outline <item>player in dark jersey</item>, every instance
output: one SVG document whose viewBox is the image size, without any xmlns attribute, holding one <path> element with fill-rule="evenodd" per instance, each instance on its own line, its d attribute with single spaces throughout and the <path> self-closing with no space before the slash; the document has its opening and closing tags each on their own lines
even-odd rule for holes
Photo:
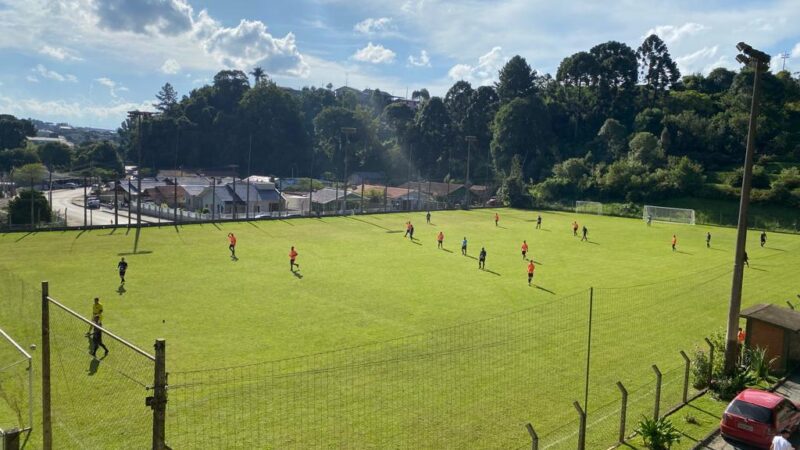
<svg viewBox="0 0 800 450">
<path fill-rule="evenodd" d="M 479 269 L 485 269 L 485 262 L 487 253 L 485 249 L 486 248 L 482 248 L 479 255 Z"/>
<path fill-rule="evenodd" d="M 125 282 L 125 277 L 128 266 L 128 264 L 125 260 L 123 256 L 118 264 L 118 270 L 121 283 L 124 284 Z"/>
</svg>

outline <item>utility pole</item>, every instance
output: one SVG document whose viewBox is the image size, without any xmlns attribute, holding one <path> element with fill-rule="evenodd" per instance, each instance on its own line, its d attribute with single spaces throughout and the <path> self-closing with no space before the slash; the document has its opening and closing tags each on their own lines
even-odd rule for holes
<svg viewBox="0 0 800 450">
<path fill-rule="evenodd" d="M 406 200 L 407 204 L 407 209 L 409 210 L 411 209 L 410 204 L 410 191 L 411 181 L 412 167 L 412 163 L 413 143 L 409 144 L 408 161 L 408 171 L 407 194 Z"/>
<path fill-rule="evenodd" d="M 344 191 L 343 196 L 344 208 L 342 209 L 346 210 L 347 208 L 346 198 L 347 194 L 347 168 L 348 162 L 347 153 L 347 149 L 349 145 L 350 134 L 351 135 L 356 133 L 357 129 L 352 127 L 342 127 L 341 131 L 346 137 L 346 141 L 347 145 L 344 150 L 344 174 L 343 178 L 344 182 Z M 340 140 L 340 151 L 341 149 L 341 138 Z"/>
<path fill-rule="evenodd" d="M 178 166 L 179 144 L 180 130 L 178 127 L 176 130 L 175 159 L 174 167 L 175 173 L 174 177 L 173 194 L 173 208 L 174 216 L 173 220 L 176 225 L 178 222 L 178 214 L 177 210 L 178 206 L 177 197 L 178 179 L 177 172 Z"/>
<path fill-rule="evenodd" d="M 87 226 L 88 220 L 87 213 L 88 205 L 87 186 L 87 182 L 88 182 L 86 177 L 85 176 L 83 182 L 84 200 L 83 204 L 84 220 L 84 230 Z"/>
<path fill-rule="evenodd" d="M 754 81 L 751 108 L 741 191 L 737 231 L 737 236 L 731 294 L 728 318 L 724 368 L 726 374 L 732 374 L 735 370 L 739 347 L 737 340 L 743 281 L 743 260 L 745 252 L 748 212 L 751 188 L 753 162 L 754 144 L 757 126 L 757 118 L 759 110 L 760 82 L 761 73 L 769 68 L 770 56 L 740 41 L 736 48 L 743 53 L 736 56 L 737 61 L 754 69 Z"/>
<path fill-rule="evenodd" d="M 141 202 L 142 192 L 141 188 L 142 172 L 142 118 L 149 119 L 155 114 L 152 112 L 141 111 L 135 110 L 137 111 L 129 111 L 128 114 L 129 119 L 137 119 L 137 140 L 138 154 L 137 177 L 137 227 L 141 228 Z"/>
<path fill-rule="evenodd" d="M 465 189 L 465 204 L 464 206 L 467 210 L 469 207 L 469 195 L 470 181 L 469 182 L 470 169 L 471 145 L 478 140 L 476 136 L 465 136 L 465 140 L 467 141 L 468 153 L 466 170 L 465 183 L 464 185 Z"/>
<path fill-rule="evenodd" d="M 250 133 L 249 138 L 249 146 L 248 159 L 246 189 L 247 189 L 246 194 L 246 219 L 249 219 L 250 193 L 250 177 L 252 176 L 251 167 L 252 143 L 252 133 Z"/>
</svg>

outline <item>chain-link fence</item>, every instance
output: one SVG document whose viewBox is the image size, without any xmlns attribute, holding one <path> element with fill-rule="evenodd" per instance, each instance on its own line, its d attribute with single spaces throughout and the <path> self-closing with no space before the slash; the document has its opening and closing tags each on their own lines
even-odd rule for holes
<svg viewBox="0 0 800 450">
<path fill-rule="evenodd" d="M 32 359 L 29 353 L 16 341 L 0 327 L 0 440 L 8 429 L 15 433 L 19 430 L 30 432 L 33 426 L 33 374 Z"/>
</svg>

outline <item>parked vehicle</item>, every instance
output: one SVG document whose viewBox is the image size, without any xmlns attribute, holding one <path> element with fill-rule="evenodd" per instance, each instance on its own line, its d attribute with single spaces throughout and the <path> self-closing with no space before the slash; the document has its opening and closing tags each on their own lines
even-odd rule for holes
<svg viewBox="0 0 800 450">
<path fill-rule="evenodd" d="M 74 189 L 78 188 L 78 186 L 76 183 L 70 182 L 64 183 L 64 185 L 65 188 Z"/>
<path fill-rule="evenodd" d="M 100 199 L 98 198 L 88 198 L 87 201 L 86 207 L 90 209 L 99 209 L 101 205 Z"/>
<path fill-rule="evenodd" d="M 775 393 L 756 389 L 746 389 L 737 395 L 728 406 L 723 414 L 720 426 L 720 431 L 724 439 L 754 446 L 758 448 L 769 449 L 772 440 L 782 429 L 786 428 L 794 432 L 800 423 L 800 405 L 794 403 Z"/>
</svg>

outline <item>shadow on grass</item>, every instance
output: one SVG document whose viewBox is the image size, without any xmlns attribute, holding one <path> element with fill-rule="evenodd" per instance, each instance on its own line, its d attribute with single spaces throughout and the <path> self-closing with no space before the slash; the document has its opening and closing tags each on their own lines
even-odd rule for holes
<svg viewBox="0 0 800 450">
<path fill-rule="evenodd" d="M 689 255 L 693 255 L 693 253 L 687 252 L 681 250 L 677 250 L 674 252 L 681 254 Z"/>
<path fill-rule="evenodd" d="M 126 252 L 118 253 L 117 256 L 127 256 L 142 255 L 151 254 L 154 252 L 150 250 L 140 250 L 142 251 L 132 252 Z"/>
<path fill-rule="evenodd" d="M 766 271 L 768 270 L 760 268 L 756 267 L 751 267 L 747 266 L 752 270 L 760 271 L 764 272 L 768 272 Z"/>
<path fill-rule="evenodd" d="M 477 261 L 477 258 L 468 254 L 464 255 L 462 255 L 476 261 Z"/>
<path fill-rule="evenodd" d="M 405 231 L 401 230 L 389 230 L 385 232 L 387 233 L 394 234 L 402 233 Z"/>
<path fill-rule="evenodd" d="M 87 230 L 83 229 L 85 230 L 83 230 L 79 233 L 76 235 L 74 239 L 76 240 L 81 237 L 84 233 L 86 233 Z"/>
<path fill-rule="evenodd" d="M 417 245 L 423 246 L 422 245 L 422 243 L 417 241 L 418 240 L 413 239 L 412 241 L 411 239 L 411 242 Z"/>
<path fill-rule="evenodd" d="M 290 222 L 292 221 L 288 221 L 283 219 L 279 219 L 279 221 L 287 224 L 294 227 L 295 226 L 297 226 L 294 224 Z"/>
<path fill-rule="evenodd" d="M 218 230 L 221 230 L 221 228 L 217 223 L 213 222 L 212 221 L 212 225 Z"/>
<path fill-rule="evenodd" d="M 503 226 L 497 225 L 496 228 L 507 229 L 505 226 Z"/>
<path fill-rule="evenodd" d="M 599 242 L 597 242 L 589 240 L 584 240 L 586 241 L 582 241 L 584 242 L 595 245 L 600 245 Z"/>
<path fill-rule="evenodd" d="M 136 254 L 138 250 L 138 248 L 140 237 L 141 231 L 141 227 L 137 227 L 135 237 L 133 253 Z"/>
<path fill-rule="evenodd" d="M 388 232 L 394 232 L 394 231 L 381 225 L 359 218 L 351 216 L 346 216 L 346 218 L 357 221 L 376 227 L 387 231 Z"/>
<path fill-rule="evenodd" d="M 685 407 L 693 409 L 715 418 L 721 420 L 721 416 L 718 415 L 696 406 L 691 404 L 690 404 Z"/>
<path fill-rule="evenodd" d="M 90 362 L 89 367 L 87 372 L 88 376 L 92 376 L 96 374 L 99 368 L 100 364 L 100 360 L 95 358 L 91 358 L 93 359 Z"/>
<path fill-rule="evenodd" d="M 448 253 L 451 253 L 452 255 L 453 251 L 449 250 L 450 249 L 440 248 L 442 250 Z"/>
<path fill-rule="evenodd" d="M 176 224 L 177 225 L 173 225 L 175 232 L 179 234 L 181 232 L 180 227 Z"/>
<path fill-rule="evenodd" d="M 544 291 L 553 295 L 557 294 L 556 293 L 548 289 L 538 285 L 532 285 L 537 289 Z"/>
<path fill-rule="evenodd" d="M 15 242 L 19 242 L 24 239 L 30 235 L 35 234 L 36 233 L 32 231 L 23 235 L 17 239 L 16 238 Z"/>
<path fill-rule="evenodd" d="M 481 269 L 486 272 L 497 276 L 501 276 L 501 274 L 488 269 Z"/>
<path fill-rule="evenodd" d="M 536 260 L 533 260 L 534 263 L 538 265 L 545 265 L 541 262 Z"/>
<path fill-rule="evenodd" d="M 298 272 L 300 271 L 296 271 L 292 270 L 292 273 L 296 278 L 301 279 L 303 278 L 303 275 Z"/>
<path fill-rule="evenodd" d="M 127 292 L 124 286 L 124 284 L 120 284 L 117 290 L 117 293 L 121 296 Z"/>
</svg>

